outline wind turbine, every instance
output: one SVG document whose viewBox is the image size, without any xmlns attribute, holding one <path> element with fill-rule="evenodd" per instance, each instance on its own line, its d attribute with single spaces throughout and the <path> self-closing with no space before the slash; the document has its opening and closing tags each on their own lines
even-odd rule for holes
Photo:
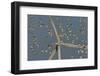
<svg viewBox="0 0 100 76">
<path fill-rule="evenodd" d="M 54 56 L 57 51 L 58 53 L 58 58 L 60 61 L 61 57 L 61 45 L 67 47 L 77 48 L 81 48 L 86 50 L 87 48 L 87 46 L 85 45 L 77 45 L 69 43 L 65 43 L 61 42 L 60 38 L 54 23 L 51 16 L 49 16 L 49 19 L 55 33 L 57 40 L 58 41 L 54 44 L 56 45 L 51 54 L 49 58 L 50 61 Z"/>
</svg>

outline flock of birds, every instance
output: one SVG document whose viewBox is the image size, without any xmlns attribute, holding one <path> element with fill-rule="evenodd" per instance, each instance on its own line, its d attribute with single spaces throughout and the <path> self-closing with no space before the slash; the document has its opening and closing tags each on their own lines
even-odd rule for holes
<svg viewBox="0 0 100 76">
<path fill-rule="evenodd" d="M 61 40 L 61 42 L 68 43 L 70 43 L 80 45 L 86 45 L 87 47 L 87 40 L 84 40 L 84 39 L 80 41 L 79 40 L 79 34 L 81 34 L 81 36 L 86 36 L 87 38 L 87 25 L 84 25 L 84 24 L 86 21 L 86 19 L 82 19 L 80 16 L 80 21 L 79 19 L 80 25 L 77 27 L 79 28 L 77 34 L 75 31 L 74 32 L 72 28 L 71 17 L 66 19 L 68 23 L 64 26 L 66 26 L 66 28 L 63 28 L 61 23 L 60 22 L 61 25 L 57 25 L 55 23 L 55 25 L 60 27 L 56 27 L 60 30 L 58 30 L 58 34 Z M 40 52 L 38 51 L 39 52 L 35 51 L 34 46 L 37 46 L 35 47 L 40 48 L 40 42 L 39 44 L 38 40 L 36 36 L 33 36 L 33 40 L 32 41 L 33 45 L 29 47 L 33 50 L 33 56 L 34 54 L 41 55 L 39 54 L 44 55 L 44 54 L 47 55 L 51 55 L 52 53 L 52 49 L 54 46 L 55 45 L 47 44 L 48 46 L 48 48 L 44 50 L 43 48 Z M 51 25 L 44 25 L 42 22 L 42 25 L 40 21 L 38 27 L 38 28 L 42 28 L 46 27 L 48 29 L 48 33 L 51 38 L 53 37 L 53 29 L 49 27 Z M 84 54 L 88 54 L 88 50 L 83 48 L 84 49 L 79 49 L 78 48 L 77 53 L 80 54 L 82 55 L 78 58 L 83 58 Z M 33 30 L 35 29 L 31 28 L 30 27 L 30 31 L 32 29 Z M 71 58 L 74 58 L 74 56 L 71 56 Z"/>
</svg>

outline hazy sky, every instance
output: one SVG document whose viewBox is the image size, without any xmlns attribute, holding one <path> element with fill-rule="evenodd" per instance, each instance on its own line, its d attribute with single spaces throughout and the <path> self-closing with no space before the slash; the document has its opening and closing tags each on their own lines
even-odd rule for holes
<svg viewBox="0 0 100 76">
<path fill-rule="evenodd" d="M 57 42 L 57 38 L 56 38 L 54 30 L 50 21 L 49 16 L 39 15 L 30 15 L 26 16 L 28 17 L 28 60 L 48 60 L 48 59 L 50 56 L 52 52 L 55 47 L 55 43 Z M 87 42 L 87 33 L 88 29 L 87 31 L 88 18 L 86 17 L 77 17 L 71 16 L 73 17 L 69 16 L 51 16 L 52 19 L 54 23 L 58 33 L 61 41 L 65 43 L 69 43 L 77 45 L 86 45 L 86 47 L 88 43 Z M 88 50 L 76 48 L 61 46 L 61 58 L 64 59 L 72 59 L 87 58 L 88 56 L 87 57 Z M 56 52 L 55 57 L 54 55 L 53 59 L 58 59 L 58 53 Z"/>
</svg>

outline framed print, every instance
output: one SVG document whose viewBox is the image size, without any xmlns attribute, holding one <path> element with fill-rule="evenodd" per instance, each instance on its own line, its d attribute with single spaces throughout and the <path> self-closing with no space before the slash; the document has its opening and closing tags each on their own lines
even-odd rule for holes
<svg viewBox="0 0 100 76">
<path fill-rule="evenodd" d="M 95 6 L 90 6 L 70 5 L 55 4 L 41 3 L 21 2 L 12 2 L 11 5 L 11 39 L 12 37 L 11 44 L 11 72 L 14 74 L 36 73 L 51 72 L 65 71 L 78 70 L 97 69 L 97 7 Z"/>
</svg>

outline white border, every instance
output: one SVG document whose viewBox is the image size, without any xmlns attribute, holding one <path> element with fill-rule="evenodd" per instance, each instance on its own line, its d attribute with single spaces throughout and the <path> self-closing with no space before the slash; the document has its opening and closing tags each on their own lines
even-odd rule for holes
<svg viewBox="0 0 100 76">
<path fill-rule="evenodd" d="M 90 10 L 92 11 L 88 10 L 82 10 L 64 9 L 50 8 L 34 7 L 27 7 L 23 6 L 25 7 L 20 7 L 20 70 L 38 69 L 51 68 L 69 67 L 73 67 L 86 66 L 93 66 L 94 64 L 94 11 Z M 27 61 L 27 14 L 43 15 L 53 15 L 68 16 L 83 16 L 88 17 L 88 59 L 74 59 L 58 60 L 48 60 L 44 61 L 46 60 L 42 61 Z"/>
</svg>

